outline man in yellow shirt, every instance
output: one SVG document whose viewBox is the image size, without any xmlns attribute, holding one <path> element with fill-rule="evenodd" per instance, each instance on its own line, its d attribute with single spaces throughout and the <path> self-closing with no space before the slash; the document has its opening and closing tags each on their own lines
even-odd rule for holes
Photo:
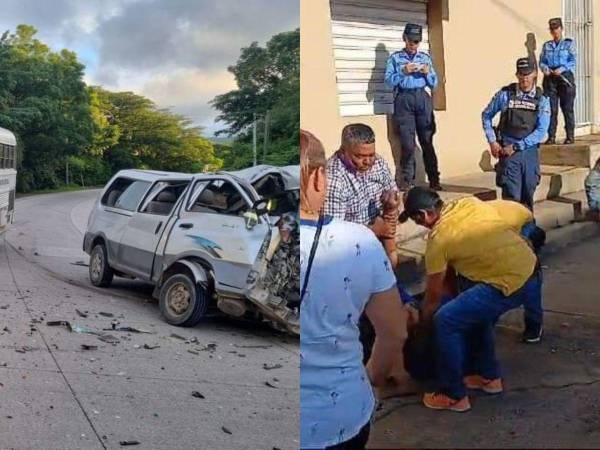
<svg viewBox="0 0 600 450">
<path fill-rule="evenodd" d="M 493 328 L 495 323 L 502 314 L 523 304 L 529 292 L 536 290 L 541 281 L 537 269 L 537 257 L 528 243 L 498 212 L 494 207 L 475 198 L 466 198 L 444 203 L 436 192 L 427 188 L 415 187 L 405 195 L 404 210 L 400 217 L 401 223 L 409 219 L 430 229 L 425 257 L 427 276 L 426 294 L 420 312 L 420 322 L 424 324 L 433 323 L 435 339 L 437 391 L 423 395 L 424 406 L 435 409 L 446 409 L 462 412 L 471 409 L 467 389 L 478 389 L 491 394 L 497 394 L 503 390 L 499 367 L 495 357 Z M 446 273 L 449 268 L 457 272 L 464 290 L 456 297 L 440 307 Z"/>
</svg>

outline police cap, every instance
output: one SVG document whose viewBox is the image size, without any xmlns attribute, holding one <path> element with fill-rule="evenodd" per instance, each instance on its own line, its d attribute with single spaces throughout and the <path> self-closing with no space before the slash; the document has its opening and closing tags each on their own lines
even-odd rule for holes
<svg viewBox="0 0 600 450">
<path fill-rule="evenodd" d="M 404 30 L 404 36 L 408 39 L 412 41 L 416 41 L 420 42 L 422 39 L 422 26 L 418 24 L 411 23 L 407 23 Z"/>
<path fill-rule="evenodd" d="M 529 58 L 523 57 L 525 58 L 521 58 L 517 59 L 516 64 L 516 70 L 517 74 L 526 75 L 530 74 L 536 70 L 535 63 Z"/>
<path fill-rule="evenodd" d="M 551 18 L 549 21 L 549 28 L 551 29 L 562 28 L 563 25 L 560 17 L 556 17 L 558 18 Z"/>
</svg>

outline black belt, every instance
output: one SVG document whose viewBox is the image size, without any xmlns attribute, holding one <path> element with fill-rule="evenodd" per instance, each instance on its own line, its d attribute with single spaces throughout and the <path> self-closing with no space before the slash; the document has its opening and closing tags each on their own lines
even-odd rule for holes
<svg viewBox="0 0 600 450">
<path fill-rule="evenodd" d="M 397 91 L 399 93 L 411 92 L 415 92 L 424 91 L 425 89 L 425 87 L 421 87 L 419 88 L 398 88 Z"/>
</svg>

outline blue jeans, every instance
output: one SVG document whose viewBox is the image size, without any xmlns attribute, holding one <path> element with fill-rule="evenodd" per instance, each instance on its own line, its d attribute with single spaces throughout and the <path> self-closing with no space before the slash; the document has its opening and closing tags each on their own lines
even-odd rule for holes
<svg viewBox="0 0 600 450">
<path fill-rule="evenodd" d="M 531 210 L 533 209 L 534 198 L 534 194 L 540 180 L 540 170 L 538 146 L 534 146 L 520 151 L 516 151 L 511 157 L 502 157 L 496 165 L 496 183 L 502 190 L 502 198 L 516 201 L 526 206 Z"/>
<path fill-rule="evenodd" d="M 600 211 L 600 168 L 595 168 L 590 171 L 585 181 L 585 188 L 588 201 L 589 208 L 594 211 Z"/>
<path fill-rule="evenodd" d="M 500 377 L 500 369 L 495 356 L 494 335 L 494 325 L 501 315 L 526 303 L 528 295 L 537 289 L 541 281 L 536 272 L 521 289 L 506 297 L 501 291 L 490 285 L 482 283 L 475 284 L 441 307 L 434 316 L 437 382 L 439 391 L 455 399 L 459 399 L 465 396 L 467 392 L 463 382 L 463 376 L 470 374 L 477 374 L 489 379 Z"/>
</svg>

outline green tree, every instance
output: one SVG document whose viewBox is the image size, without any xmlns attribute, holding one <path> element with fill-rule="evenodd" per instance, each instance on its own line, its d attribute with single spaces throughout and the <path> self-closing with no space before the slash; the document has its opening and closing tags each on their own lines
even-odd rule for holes
<svg viewBox="0 0 600 450">
<path fill-rule="evenodd" d="M 21 140 L 22 155 L 19 180 L 19 189 L 25 191 L 32 189 L 59 186 L 62 182 L 62 174 L 68 157 L 79 154 L 90 142 L 93 130 L 89 100 L 83 79 L 84 66 L 78 62 L 75 53 L 65 50 L 53 52 L 35 37 L 36 31 L 34 27 L 20 24 L 14 34 L 5 33 L 0 40 L 0 125 L 16 132 Z"/>
<path fill-rule="evenodd" d="M 256 41 L 242 50 L 236 65 L 227 68 L 235 77 L 238 88 L 214 98 L 212 104 L 220 112 L 217 118 L 228 126 L 217 133 L 236 137 L 231 146 L 217 148 L 217 155 L 222 158 L 224 166 L 231 169 L 246 167 L 252 164 L 252 127 L 254 120 L 258 120 L 258 154 L 260 162 L 275 165 L 297 164 L 299 160 L 299 86 L 300 67 L 299 42 L 300 30 L 295 30 L 274 35 L 263 48 Z M 269 142 L 264 158 L 262 148 L 264 125 L 268 112 L 269 114 L 268 130 Z"/>
<path fill-rule="evenodd" d="M 193 172 L 198 172 L 210 169 L 219 169 L 222 161 L 215 157 L 213 144 L 203 137 L 200 128 L 193 126 L 191 122 L 184 117 L 159 108 L 149 99 L 131 92 L 110 92 L 96 86 L 90 88 L 91 99 L 96 99 L 97 109 L 92 108 L 95 126 L 94 144 L 89 153 L 101 155 L 112 172 L 126 168 L 138 168 Z"/>
</svg>

